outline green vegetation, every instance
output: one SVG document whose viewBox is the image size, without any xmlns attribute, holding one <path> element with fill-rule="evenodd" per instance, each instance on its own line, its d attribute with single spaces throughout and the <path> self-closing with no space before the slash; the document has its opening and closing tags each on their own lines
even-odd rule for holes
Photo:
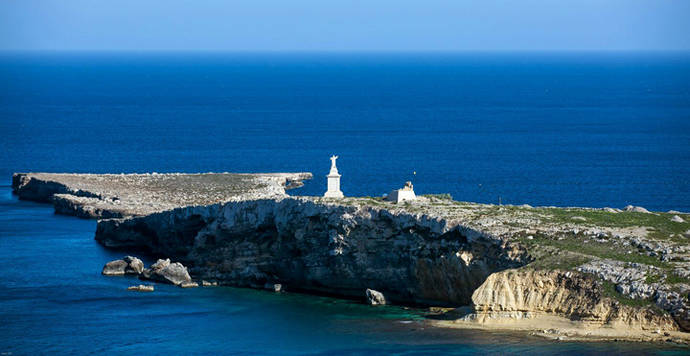
<svg viewBox="0 0 690 356">
<path fill-rule="evenodd" d="M 576 222 L 583 225 L 624 228 L 631 227 L 649 227 L 649 237 L 661 240 L 674 240 L 683 241 L 681 236 L 685 231 L 690 230 L 690 222 L 679 223 L 670 221 L 674 214 L 666 213 L 621 212 L 617 213 L 609 212 L 601 210 L 570 208 L 535 208 L 534 212 L 541 215 L 547 222 L 558 223 L 572 223 Z M 586 221 L 576 221 L 572 217 L 583 217 Z M 671 234 L 677 237 L 672 238 Z"/>
<path fill-rule="evenodd" d="M 681 283 L 690 284 L 690 279 L 682 277 L 671 271 L 667 273 L 666 282 L 666 283 L 671 284 L 677 284 Z"/>
<path fill-rule="evenodd" d="M 567 270 L 574 270 L 575 268 L 592 260 L 593 257 L 567 251 L 555 251 L 552 249 L 536 249 L 531 251 L 535 261 L 529 264 L 527 267 L 537 270 L 552 270 L 556 269 Z"/>
<path fill-rule="evenodd" d="M 533 234 L 533 239 L 527 239 L 525 233 L 518 234 L 518 240 L 531 250 L 536 247 L 549 246 L 553 247 L 559 250 L 567 251 L 583 255 L 634 263 L 641 263 L 656 266 L 662 268 L 671 268 L 669 264 L 661 261 L 657 258 L 640 253 L 637 249 L 630 246 L 624 246 L 621 244 L 603 243 L 592 241 L 585 243 L 586 237 L 580 235 L 576 235 L 556 237 L 548 236 L 537 233 Z"/>
<path fill-rule="evenodd" d="M 662 277 L 660 274 L 650 274 L 646 276 L 645 283 L 649 284 L 656 283 L 661 281 Z"/>
<path fill-rule="evenodd" d="M 440 200 L 447 200 L 452 201 L 453 199 L 453 198 L 450 194 L 446 193 L 442 193 L 444 194 L 428 194 L 422 195 L 423 197 L 439 199 Z"/>
</svg>

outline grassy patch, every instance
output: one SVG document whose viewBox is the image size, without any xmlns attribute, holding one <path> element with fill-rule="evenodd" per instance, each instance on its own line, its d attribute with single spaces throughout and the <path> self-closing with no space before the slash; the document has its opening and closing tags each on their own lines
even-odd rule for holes
<svg viewBox="0 0 690 356">
<path fill-rule="evenodd" d="M 645 283 L 650 284 L 659 282 L 661 280 L 662 276 L 658 274 L 648 274 L 645 279 Z"/>
<path fill-rule="evenodd" d="M 577 235 L 557 237 L 549 236 L 537 233 L 531 235 L 534 239 L 528 240 L 524 233 L 518 235 L 518 241 L 525 245 L 531 251 L 539 247 L 548 246 L 558 249 L 582 255 L 587 255 L 604 259 L 610 259 L 619 261 L 651 265 L 666 269 L 672 268 L 669 264 L 661 261 L 657 258 L 640 253 L 637 249 L 630 246 L 617 245 L 609 242 L 596 242 L 592 240 L 585 242 L 586 237 Z"/>
<path fill-rule="evenodd" d="M 585 225 L 620 228 L 633 227 L 650 227 L 649 236 L 655 238 L 662 240 L 680 240 L 680 238 L 671 238 L 670 235 L 679 235 L 690 229 L 690 222 L 678 223 L 670 220 L 674 214 L 664 213 L 654 213 L 624 212 L 614 213 L 601 210 L 597 210 L 570 208 L 536 208 L 534 211 L 544 216 L 549 222 L 556 223 L 577 223 Z M 572 219 L 577 216 L 584 217 L 586 221 L 577 221 Z"/>
<path fill-rule="evenodd" d="M 453 199 L 453 198 L 450 194 L 446 193 L 442 194 L 428 194 L 422 195 L 423 197 L 439 199 L 440 200 L 447 200 L 452 201 Z"/>
<path fill-rule="evenodd" d="M 690 284 L 690 279 L 679 276 L 672 271 L 669 271 L 667 275 L 666 282 L 666 283 L 671 284 L 680 284 L 678 283 Z"/>
<path fill-rule="evenodd" d="M 575 270 L 575 268 L 592 260 L 592 257 L 566 251 L 552 252 L 545 251 L 536 256 L 535 257 L 535 261 L 526 266 L 536 270 L 552 270 L 556 269 L 567 270 Z"/>
</svg>

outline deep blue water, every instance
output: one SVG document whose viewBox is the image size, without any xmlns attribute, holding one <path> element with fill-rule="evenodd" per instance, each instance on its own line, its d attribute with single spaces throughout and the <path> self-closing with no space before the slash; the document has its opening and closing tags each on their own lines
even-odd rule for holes
<svg viewBox="0 0 690 356">
<path fill-rule="evenodd" d="M 654 345 L 619 343 L 554 343 L 522 335 L 423 328 L 418 312 L 394 307 L 374 308 L 336 299 L 228 288 L 183 289 L 159 285 L 153 294 L 137 294 L 123 290 L 137 280 L 100 276 L 102 264 L 123 254 L 103 249 L 92 239 L 96 222 L 54 215 L 50 206 L 15 200 L 8 187 L 12 171 L 101 172 L 311 171 L 317 177 L 295 194 L 322 194 L 332 154 L 337 154 L 345 195 L 380 195 L 413 179 L 417 193 L 450 193 L 458 200 L 539 205 L 614 207 L 634 204 L 657 210 L 690 210 L 690 54 L 434 54 L 362 55 L 100 54 L 0 54 L 0 177 L 5 180 L 0 196 L 0 354 L 138 352 L 146 354 L 178 353 L 397 353 L 426 354 L 436 352 L 468 354 L 517 353 L 573 354 L 683 352 Z"/>
<path fill-rule="evenodd" d="M 337 154 L 345 195 L 380 195 L 413 179 L 417 193 L 451 193 L 456 199 L 470 201 L 540 205 L 614 207 L 632 204 L 660 210 L 690 210 L 690 54 L 564 54 L 370 55 L 88 54 L 0 55 L 0 175 L 7 178 L 15 171 L 135 172 L 204 172 L 311 171 L 317 177 L 301 194 L 323 194 L 330 154 Z"/>
</svg>

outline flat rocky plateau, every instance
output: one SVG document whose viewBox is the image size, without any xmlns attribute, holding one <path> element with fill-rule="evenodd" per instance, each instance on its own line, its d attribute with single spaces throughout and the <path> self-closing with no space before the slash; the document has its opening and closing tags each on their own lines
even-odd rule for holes
<svg viewBox="0 0 690 356">
<path fill-rule="evenodd" d="M 640 207 L 597 209 L 491 205 L 455 201 L 444 195 L 426 195 L 411 203 L 395 204 L 371 197 L 335 199 L 287 196 L 284 189 L 300 185 L 302 180 L 312 178 L 310 173 L 260 174 L 145 174 L 117 175 L 29 173 L 13 175 L 13 191 L 22 199 L 53 203 L 58 213 L 99 219 L 95 239 L 105 247 L 146 251 L 162 258 L 170 258 L 188 265 L 192 278 L 225 285 L 258 288 L 279 284 L 286 290 L 363 299 L 368 288 L 382 293 L 388 302 L 430 307 L 429 322 L 440 326 L 523 330 L 554 339 L 620 339 L 687 343 L 690 338 L 690 215 L 678 212 L 650 212 Z"/>
<path fill-rule="evenodd" d="M 246 200 L 285 194 L 285 189 L 302 186 L 302 180 L 311 179 L 311 173 L 275 173 L 253 174 L 218 173 L 180 174 L 69 174 L 43 173 L 17 173 L 13 175 L 12 187 L 20 199 L 53 203 L 57 213 L 61 213 L 89 218 L 107 218 L 144 215 L 185 206 L 206 205 L 235 200 Z"/>
</svg>

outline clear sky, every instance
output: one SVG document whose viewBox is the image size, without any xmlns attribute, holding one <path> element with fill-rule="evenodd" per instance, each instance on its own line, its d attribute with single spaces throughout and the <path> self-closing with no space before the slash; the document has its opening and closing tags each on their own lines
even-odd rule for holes
<svg viewBox="0 0 690 356">
<path fill-rule="evenodd" d="M 540 50 L 690 50 L 690 0 L 414 0 L 249 0 L 245 1 L 215 0 L 0 0 L 0 50 L 203 50 L 226 51 L 456 51 L 479 50 L 483 51 Z"/>
</svg>

